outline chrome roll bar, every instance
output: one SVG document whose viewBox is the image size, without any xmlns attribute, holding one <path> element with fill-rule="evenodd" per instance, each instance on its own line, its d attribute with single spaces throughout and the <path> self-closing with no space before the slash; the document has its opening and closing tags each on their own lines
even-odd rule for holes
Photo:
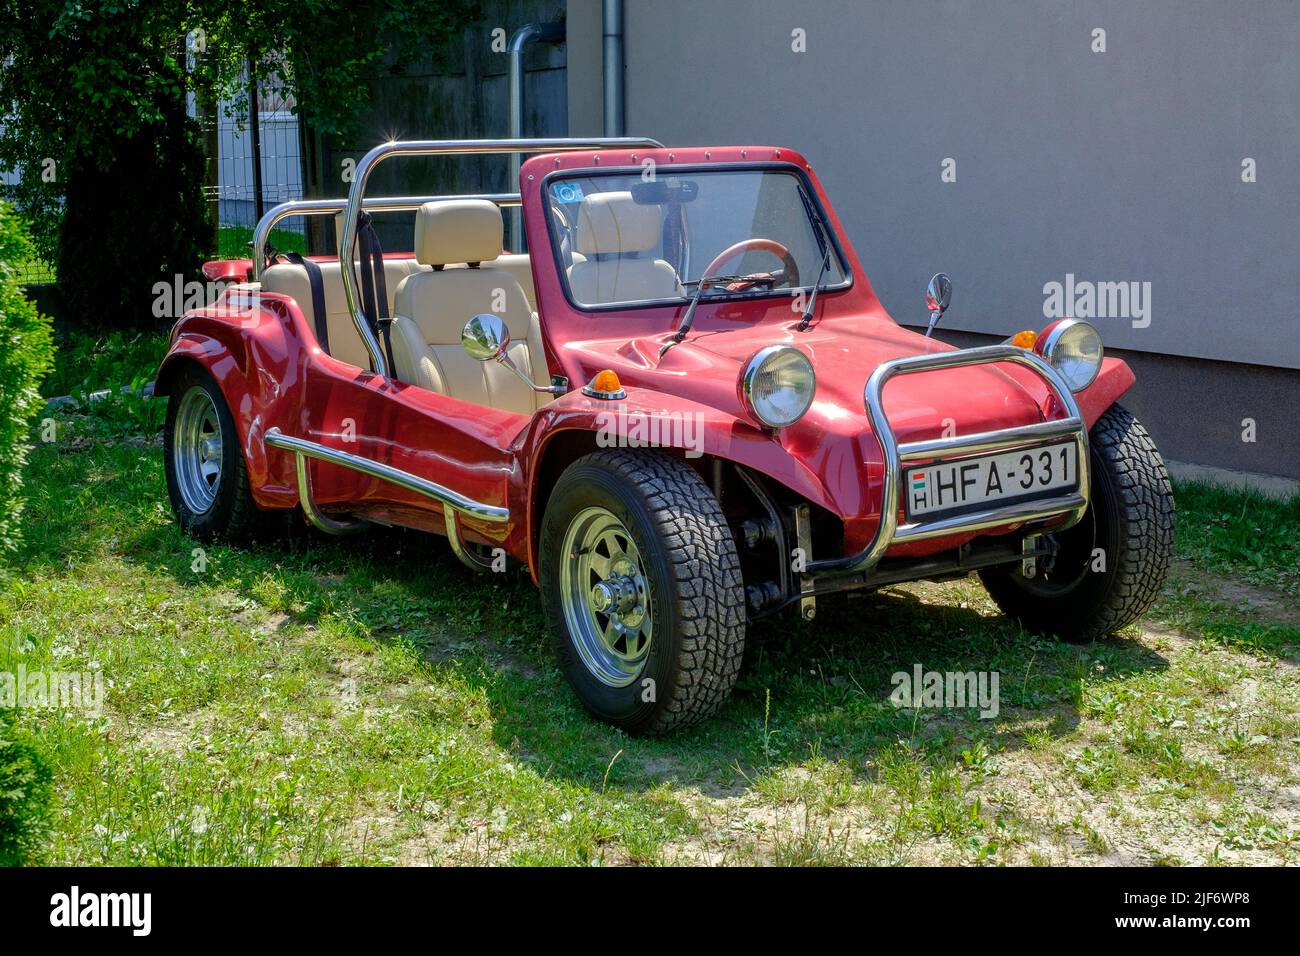
<svg viewBox="0 0 1300 956">
<path fill-rule="evenodd" d="M 871 542 L 858 554 L 808 562 L 805 574 L 847 575 L 871 571 L 892 545 L 1019 523 L 1032 523 L 1067 515 L 1067 520 L 1053 530 L 1065 529 L 1080 521 L 1090 503 L 1088 429 L 1073 395 L 1057 371 L 1035 353 L 1013 346 L 999 345 L 900 358 L 882 363 L 871 375 L 864 390 L 864 403 L 883 454 L 884 472 L 880 520 Z M 883 389 L 894 376 L 966 366 L 1003 362 L 1018 364 L 1034 370 L 1049 384 L 1067 413 L 1064 418 L 1007 429 L 899 444 L 883 408 Z M 924 462 L 943 462 L 991 452 L 1009 451 L 1069 438 L 1076 443 L 1078 488 L 1052 497 L 1009 505 L 996 505 L 971 513 L 898 525 L 901 477 L 904 466 Z"/>
<path fill-rule="evenodd" d="M 393 141 L 376 146 L 364 155 L 356 167 L 346 206 L 340 250 L 354 249 L 366 185 L 371 174 L 378 164 L 394 156 L 483 155 L 498 154 L 532 154 L 571 151 L 612 149 L 662 148 L 663 144 L 653 139 L 634 137 L 583 139 L 572 138 Z M 375 372 L 388 378 L 389 370 L 377 338 L 360 308 L 357 277 L 353 268 L 341 268 L 345 296 L 355 325 L 369 353 Z M 341 255 L 340 263 L 350 257 Z"/>
<path fill-rule="evenodd" d="M 294 200 L 279 204 L 266 212 L 256 225 L 253 236 L 253 281 L 260 281 L 265 268 L 264 256 L 269 237 L 275 225 L 283 219 L 296 216 L 310 217 L 328 215 L 346 210 L 347 198 L 332 199 Z M 371 198 L 364 201 L 364 209 L 369 212 L 396 212 L 418 210 L 425 202 L 464 199 L 480 199 L 490 201 L 504 207 L 518 206 L 522 203 L 519 194 L 515 193 L 440 196 Z"/>
</svg>

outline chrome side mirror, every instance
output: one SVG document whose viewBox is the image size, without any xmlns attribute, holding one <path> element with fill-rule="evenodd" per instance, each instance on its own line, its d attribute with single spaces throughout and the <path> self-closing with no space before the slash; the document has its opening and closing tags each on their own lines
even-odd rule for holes
<svg viewBox="0 0 1300 956">
<path fill-rule="evenodd" d="M 500 316 L 488 313 L 473 316 L 464 326 L 461 337 L 462 347 L 471 358 L 484 362 L 494 360 L 508 368 L 534 391 L 560 395 L 568 392 L 567 379 L 556 377 L 555 384 L 548 386 L 538 386 L 516 365 L 507 352 L 510 342 L 509 332 Z"/>
<path fill-rule="evenodd" d="M 500 360 L 508 361 L 507 351 L 510 341 L 509 333 L 502 319 L 498 315 L 485 313 L 473 316 L 466 324 L 461 335 L 462 346 L 469 356 L 479 361 Z"/>
<path fill-rule="evenodd" d="M 952 284 L 950 279 L 945 273 L 938 273 L 932 277 L 928 284 L 926 294 L 926 304 L 930 314 L 930 318 L 926 336 L 930 336 L 942 315 L 950 303 L 952 291 Z"/>
</svg>

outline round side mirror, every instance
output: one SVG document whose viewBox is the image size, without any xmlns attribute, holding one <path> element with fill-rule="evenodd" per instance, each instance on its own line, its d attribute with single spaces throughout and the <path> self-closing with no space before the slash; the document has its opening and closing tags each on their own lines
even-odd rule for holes
<svg viewBox="0 0 1300 956">
<path fill-rule="evenodd" d="M 500 317 L 494 314 L 479 314 L 469 320 L 462 331 L 461 341 L 464 349 L 469 356 L 481 362 L 501 358 L 505 353 L 510 341 L 508 330 Z"/>
<path fill-rule="evenodd" d="M 932 313 L 942 314 L 950 303 L 952 291 L 952 284 L 950 278 L 945 273 L 937 273 L 928 284 L 926 294 L 926 303 L 928 310 Z"/>
</svg>

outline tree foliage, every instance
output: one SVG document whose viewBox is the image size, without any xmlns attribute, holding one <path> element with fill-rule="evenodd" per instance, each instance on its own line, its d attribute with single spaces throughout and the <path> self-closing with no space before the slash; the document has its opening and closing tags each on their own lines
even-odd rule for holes
<svg viewBox="0 0 1300 956">
<path fill-rule="evenodd" d="M 52 262 L 55 258 L 59 217 L 71 163 L 113 165 L 118 148 L 143 130 L 166 124 L 189 92 L 209 93 L 232 101 L 239 110 L 247 109 L 247 63 L 255 61 L 265 91 L 279 92 L 295 101 L 295 109 L 318 133 L 352 133 L 368 101 L 366 80 L 405 69 L 414 61 L 436 60 L 444 41 L 479 14 L 479 0 L 59 0 L 0 0 L 0 117 L 0 168 L 22 173 L 12 196 L 30 219 L 39 255 Z"/>
<path fill-rule="evenodd" d="M 400 74 L 416 62 L 439 65 L 445 41 L 481 14 L 479 0 L 259 0 L 202 0 L 191 5 L 196 14 L 190 25 L 205 30 L 207 59 L 198 67 L 222 96 L 240 104 L 248 89 L 242 71 L 250 56 L 257 64 L 262 86 L 293 98 L 296 112 L 318 133 L 346 136 L 355 132 L 360 115 L 369 104 L 366 81 L 385 75 Z"/>
<path fill-rule="evenodd" d="M 140 289 L 149 290 L 159 278 L 194 274 L 211 233 L 201 195 L 203 176 L 194 156 L 200 133 L 187 112 L 191 93 L 202 103 L 226 99 L 240 112 L 246 109 L 250 61 L 264 92 L 280 92 L 318 133 L 352 132 L 368 102 L 367 80 L 428 59 L 478 11 L 475 0 L 0 0 L 0 168 L 21 174 L 10 195 L 28 219 L 39 257 L 60 264 L 61 285 L 76 309 L 101 304 L 93 318 L 110 325 L 147 320 L 150 311 L 139 312 Z M 92 265 L 80 260 L 89 254 L 99 257 Z"/>
<path fill-rule="evenodd" d="M 118 149 L 151 125 L 163 123 L 169 110 L 184 102 L 186 83 L 183 54 L 184 0 L 0 0 L 0 64 L 0 115 L 4 116 L 0 139 L 0 166 L 20 175 L 11 195 L 29 220 L 39 256 L 51 262 L 56 260 L 59 222 L 72 167 L 108 169 L 116 163 Z"/>
</svg>

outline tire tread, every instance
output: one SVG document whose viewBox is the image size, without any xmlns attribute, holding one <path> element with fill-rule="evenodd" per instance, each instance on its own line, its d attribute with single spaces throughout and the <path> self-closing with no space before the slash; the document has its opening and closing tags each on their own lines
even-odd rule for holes
<svg viewBox="0 0 1300 956">
<path fill-rule="evenodd" d="M 743 657 L 746 623 L 742 574 L 734 540 L 718 500 L 696 471 L 679 459 L 659 451 L 611 449 L 586 455 L 569 467 L 560 482 L 577 477 L 574 469 L 592 467 L 618 479 L 642 501 L 666 551 L 678 621 L 679 643 L 672 687 L 657 689 L 661 703 L 635 732 L 656 735 L 683 728 L 712 716 L 726 701 L 738 677 Z"/>
</svg>

